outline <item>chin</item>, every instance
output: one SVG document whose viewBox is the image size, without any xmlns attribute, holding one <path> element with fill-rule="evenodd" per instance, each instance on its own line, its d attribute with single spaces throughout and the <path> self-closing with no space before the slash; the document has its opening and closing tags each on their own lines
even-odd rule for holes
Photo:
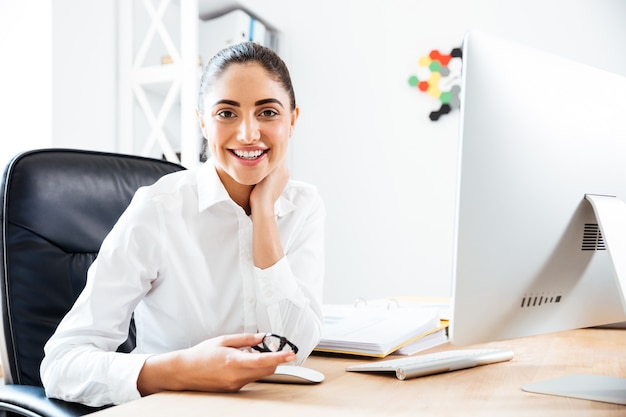
<svg viewBox="0 0 626 417">
<path fill-rule="evenodd" d="M 264 177 L 257 177 L 259 176 L 251 177 L 248 176 L 244 177 L 239 177 L 239 176 L 234 178 L 236 182 L 242 185 L 251 186 L 253 186 L 257 184 L 262 181 Z"/>
<path fill-rule="evenodd" d="M 264 170 L 254 170 L 257 172 L 252 172 L 244 170 L 244 172 L 238 171 L 240 172 L 234 172 L 235 176 L 233 178 L 240 184 L 244 185 L 253 186 L 257 184 L 263 180 L 269 173 Z"/>
<path fill-rule="evenodd" d="M 249 186 L 254 186 L 260 182 L 261 181 L 251 181 L 237 180 L 238 183 L 242 185 Z"/>
</svg>

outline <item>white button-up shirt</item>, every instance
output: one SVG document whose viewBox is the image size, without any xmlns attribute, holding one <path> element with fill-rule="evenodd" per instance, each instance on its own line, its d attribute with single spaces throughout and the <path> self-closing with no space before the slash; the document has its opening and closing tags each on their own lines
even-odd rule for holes
<svg viewBox="0 0 626 417">
<path fill-rule="evenodd" d="M 189 347 L 214 336 L 244 332 L 272 332 L 285 336 L 299 347 L 298 361 L 302 363 L 319 341 L 322 320 L 321 308 L 324 266 L 324 205 L 315 187 L 291 180 L 275 205 L 275 214 L 285 256 L 274 265 L 264 270 L 254 267 L 252 249 L 252 222 L 243 209 L 232 201 L 216 173 L 214 162 L 210 160 L 198 168 L 167 175 L 151 186 L 141 188 L 103 243 L 97 258 L 89 270 L 85 289 L 46 345 L 41 375 L 48 396 L 92 405 L 117 404 L 138 398 L 137 376 L 149 355 Z M 127 338 L 130 319 L 133 311 L 137 334 L 136 348 L 131 354 L 117 353 L 116 349 Z"/>
</svg>

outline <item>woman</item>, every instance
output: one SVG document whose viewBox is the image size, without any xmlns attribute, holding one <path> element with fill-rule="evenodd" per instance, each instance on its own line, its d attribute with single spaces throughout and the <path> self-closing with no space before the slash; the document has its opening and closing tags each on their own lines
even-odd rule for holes
<svg viewBox="0 0 626 417">
<path fill-rule="evenodd" d="M 40 373 L 48 396 L 95 406 L 121 403 L 149 394 L 167 390 L 236 391 L 248 383 L 273 373 L 278 364 L 304 361 L 319 340 L 321 325 L 321 303 L 324 262 L 323 243 L 324 207 L 315 187 L 288 179 L 287 150 L 299 113 L 288 71 L 283 61 L 272 51 L 254 43 L 244 43 L 223 50 L 210 61 L 202 77 L 197 115 L 212 156 L 199 168 L 167 175 L 151 186 L 139 190 L 102 245 L 99 255 L 89 270 L 86 287 L 46 346 Z M 259 345 L 268 331 L 283 336 L 300 349 L 258 354 L 252 347 Z M 116 348 L 125 340 L 133 313 L 137 332 L 136 348 L 131 354 L 117 353 Z"/>
</svg>

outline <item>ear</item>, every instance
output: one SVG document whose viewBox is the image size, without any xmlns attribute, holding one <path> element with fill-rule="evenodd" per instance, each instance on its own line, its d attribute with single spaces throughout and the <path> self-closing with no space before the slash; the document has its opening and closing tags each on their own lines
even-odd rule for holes
<svg viewBox="0 0 626 417">
<path fill-rule="evenodd" d="M 196 116 L 199 122 L 200 126 L 202 132 L 204 137 L 206 138 L 205 129 L 205 124 L 204 122 L 202 113 L 197 109 L 196 110 Z"/>
<path fill-rule="evenodd" d="M 297 107 L 293 110 L 290 126 L 290 131 L 289 136 L 290 138 L 293 134 L 295 127 L 295 125 L 300 113 L 300 111 L 299 107 Z"/>
</svg>

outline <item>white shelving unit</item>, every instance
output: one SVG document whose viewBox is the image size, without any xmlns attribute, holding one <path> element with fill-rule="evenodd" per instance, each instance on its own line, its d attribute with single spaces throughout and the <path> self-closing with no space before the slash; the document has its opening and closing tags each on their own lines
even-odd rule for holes
<svg viewBox="0 0 626 417">
<path fill-rule="evenodd" d="M 188 168 L 200 164 L 201 137 L 195 115 L 199 76 L 198 53 L 198 0 L 118 0 L 119 26 L 118 53 L 119 64 L 118 81 L 118 124 L 118 151 L 126 153 L 157 157 L 163 156 L 168 160 L 181 163 Z M 160 60 L 168 56 L 172 63 L 162 64 Z"/>
</svg>

